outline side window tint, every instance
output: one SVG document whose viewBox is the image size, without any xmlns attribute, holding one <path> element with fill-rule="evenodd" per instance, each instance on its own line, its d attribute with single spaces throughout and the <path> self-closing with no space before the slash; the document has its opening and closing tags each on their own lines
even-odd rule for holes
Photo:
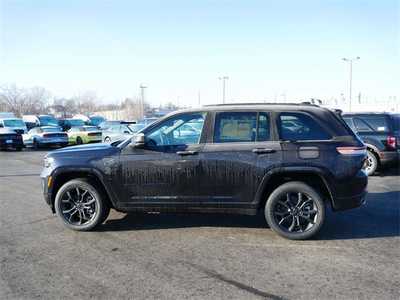
<svg viewBox="0 0 400 300">
<path fill-rule="evenodd" d="M 355 118 L 354 121 L 355 127 L 356 127 L 358 131 L 363 132 L 370 132 L 374 131 L 372 129 L 367 123 L 362 120 L 358 118 Z"/>
<path fill-rule="evenodd" d="M 385 116 L 381 116 L 377 115 L 379 116 L 364 116 L 361 118 L 359 119 L 361 120 L 371 127 L 374 131 L 385 132 L 387 132 L 389 129 L 387 119 Z"/>
<path fill-rule="evenodd" d="M 355 128 L 353 122 L 351 118 L 343 118 L 343 119 L 346 123 L 353 131 L 357 129 Z"/>
<path fill-rule="evenodd" d="M 206 113 L 194 113 L 192 114 L 183 114 L 167 120 L 163 122 L 146 134 L 146 143 L 149 147 L 153 146 L 184 145 L 195 144 L 199 143 L 205 119 Z"/>
<path fill-rule="evenodd" d="M 280 138 L 283 140 L 328 140 L 332 137 L 311 117 L 305 114 L 301 113 L 281 113 L 279 119 L 279 123 Z"/>
<path fill-rule="evenodd" d="M 267 113 L 260 113 L 259 115 L 258 126 L 257 141 L 266 141 L 270 140 L 270 127 L 269 118 Z"/>
<path fill-rule="evenodd" d="M 257 113 L 255 112 L 223 112 L 217 114 L 215 123 L 214 136 L 214 143 L 235 142 L 254 142 L 256 137 Z"/>
</svg>

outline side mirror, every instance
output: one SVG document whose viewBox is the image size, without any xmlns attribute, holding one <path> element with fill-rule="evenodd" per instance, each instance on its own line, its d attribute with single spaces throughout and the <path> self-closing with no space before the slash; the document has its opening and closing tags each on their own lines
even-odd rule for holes
<svg viewBox="0 0 400 300">
<path fill-rule="evenodd" d="M 140 147 L 144 146 L 145 142 L 145 135 L 143 133 L 139 133 L 135 135 L 131 138 L 131 143 L 129 144 L 133 147 Z"/>
</svg>

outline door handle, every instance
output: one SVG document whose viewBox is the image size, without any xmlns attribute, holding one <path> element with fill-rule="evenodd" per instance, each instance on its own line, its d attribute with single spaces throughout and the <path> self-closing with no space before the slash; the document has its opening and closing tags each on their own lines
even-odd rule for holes
<svg viewBox="0 0 400 300">
<path fill-rule="evenodd" d="M 176 154 L 183 156 L 191 155 L 195 155 L 199 152 L 191 150 L 186 150 L 188 151 L 177 151 Z"/>
<path fill-rule="evenodd" d="M 275 149 L 265 148 L 256 148 L 252 150 L 252 152 L 258 154 L 262 154 L 275 153 L 276 151 Z"/>
</svg>

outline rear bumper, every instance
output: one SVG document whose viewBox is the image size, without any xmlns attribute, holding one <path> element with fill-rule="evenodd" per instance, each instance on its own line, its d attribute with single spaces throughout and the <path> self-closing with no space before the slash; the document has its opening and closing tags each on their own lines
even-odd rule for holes
<svg viewBox="0 0 400 300">
<path fill-rule="evenodd" d="M 398 151 L 385 151 L 379 152 L 380 160 L 381 164 L 386 165 L 386 164 L 397 163 L 400 161 L 400 150 L 396 150 Z"/>
<path fill-rule="evenodd" d="M 360 170 L 354 177 L 348 178 L 335 184 L 333 201 L 332 202 L 332 206 L 334 211 L 338 211 L 350 209 L 358 207 L 365 203 L 365 198 L 367 193 L 368 177 L 364 170 Z"/>
<path fill-rule="evenodd" d="M 4 141 L 3 139 L 1 140 L 0 141 L 0 147 L 1 149 L 14 148 L 20 148 L 24 147 L 23 141 L 18 139 L 19 140 L 15 139 L 10 140 L 13 142 L 7 143 L 5 139 Z"/>
</svg>

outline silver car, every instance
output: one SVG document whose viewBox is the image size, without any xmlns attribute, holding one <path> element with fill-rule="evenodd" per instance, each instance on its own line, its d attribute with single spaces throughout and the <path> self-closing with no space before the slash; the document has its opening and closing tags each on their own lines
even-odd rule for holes
<svg viewBox="0 0 400 300">
<path fill-rule="evenodd" d="M 36 149 L 42 146 L 53 146 L 55 145 L 64 147 L 68 145 L 68 134 L 62 131 L 61 127 L 49 126 L 44 126 L 40 127 L 36 127 L 32 129 L 26 134 L 23 135 L 23 141 L 26 147 L 32 147 Z"/>
<path fill-rule="evenodd" d="M 143 124 L 114 124 L 116 125 L 111 125 L 105 130 L 104 130 L 102 134 L 104 142 L 111 143 L 116 141 L 125 140 L 132 137 L 134 134 L 138 132 L 146 126 Z"/>
</svg>

